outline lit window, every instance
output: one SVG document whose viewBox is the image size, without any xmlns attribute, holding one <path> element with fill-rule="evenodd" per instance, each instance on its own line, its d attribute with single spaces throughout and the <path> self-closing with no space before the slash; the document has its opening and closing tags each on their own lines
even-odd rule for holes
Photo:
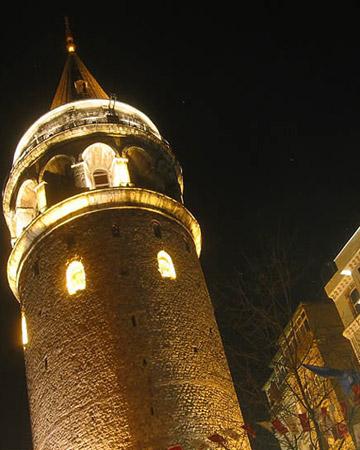
<svg viewBox="0 0 360 450">
<path fill-rule="evenodd" d="M 86 287 L 86 279 L 85 272 L 83 264 L 80 261 L 76 260 L 70 263 L 67 268 L 66 275 L 66 282 L 68 291 L 70 295 L 72 295 L 81 290 L 84 290 Z"/>
<path fill-rule="evenodd" d="M 112 184 L 111 166 L 116 155 L 113 149 L 109 146 L 100 142 L 92 144 L 85 149 L 82 154 L 82 158 L 84 162 L 84 171 L 86 184 L 90 189 L 94 189 L 103 187 L 107 187 Z"/>
<path fill-rule="evenodd" d="M 22 311 L 21 318 L 21 324 L 22 336 L 22 340 L 23 346 L 26 346 L 28 343 L 28 338 L 27 325 L 25 315 Z"/>
<path fill-rule="evenodd" d="M 169 254 L 162 250 L 158 253 L 157 257 L 158 261 L 158 269 L 161 274 L 162 277 L 165 278 L 176 279 L 176 274 L 174 266 L 171 258 Z"/>
<path fill-rule="evenodd" d="M 358 290 L 359 289 L 354 288 L 350 293 L 349 296 L 352 303 L 357 313 L 359 313 L 360 311 L 360 294 Z"/>
<path fill-rule="evenodd" d="M 75 80 L 74 84 L 77 94 L 81 95 L 82 94 L 86 94 L 88 89 L 88 83 L 85 81 L 81 79 L 80 79 L 76 81 Z M 68 48 L 69 52 L 74 52 L 74 48 L 73 46 L 69 46 Z M 69 49 L 72 48 L 72 51 Z"/>
</svg>

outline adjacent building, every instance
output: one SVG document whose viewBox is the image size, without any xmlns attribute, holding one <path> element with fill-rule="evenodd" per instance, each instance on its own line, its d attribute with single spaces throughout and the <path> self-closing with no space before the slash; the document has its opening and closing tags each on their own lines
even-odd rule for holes
<svg viewBox="0 0 360 450">
<path fill-rule="evenodd" d="M 337 270 L 325 287 L 326 294 L 333 300 L 344 327 L 344 336 L 349 340 L 358 359 L 360 361 L 360 262 L 360 227 L 359 227 L 334 260 Z"/>
<path fill-rule="evenodd" d="M 352 370 L 357 369 L 356 359 L 348 342 L 342 335 L 343 325 L 333 305 L 326 303 L 301 303 L 288 323 L 278 341 L 278 350 L 271 364 L 273 372 L 263 388 L 268 400 L 273 429 L 282 449 L 290 449 L 307 450 L 321 448 L 338 449 L 340 444 L 342 449 L 356 449 L 352 435 L 358 406 L 347 401 L 337 379 L 318 376 L 303 365 Z"/>
</svg>

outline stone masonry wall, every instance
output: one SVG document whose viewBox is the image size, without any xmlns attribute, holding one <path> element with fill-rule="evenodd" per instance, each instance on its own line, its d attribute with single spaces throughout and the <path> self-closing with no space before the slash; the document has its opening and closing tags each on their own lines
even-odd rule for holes
<svg viewBox="0 0 360 450">
<path fill-rule="evenodd" d="M 170 445 L 181 444 L 185 450 L 195 450 L 212 433 L 230 429 L 241 432 L 242 419 L 202 271 L 192 240 L 183 227 L 176 222 L 153 212 L 136 209 L 107 209 L 79 217 L 54 230 L 35 246 L 24 264 L 20 278 L 20 295 L 28 326 L 29 341 L 25 354 L 34 446 L 34 450 L 166 450 Z M 85 267 L 87 287 L 71 297 L 66 290 L 66 265 L 73 259 L 80 259 Z M 157 252 L 164 249 L 172 258 L 177 275 L 175 280 L 162 278 L 158 270 Z M 249 448 L 246 439 L 231 446 L 231 450 Z M 160 224 L 161 234 L 153 229 L 154 219 Z"/>
</svg>

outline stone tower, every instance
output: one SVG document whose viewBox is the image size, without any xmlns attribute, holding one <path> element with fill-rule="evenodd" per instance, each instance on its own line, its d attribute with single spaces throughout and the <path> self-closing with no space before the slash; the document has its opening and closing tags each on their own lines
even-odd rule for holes
<svg viewBox="0 0 360 450">
<path fill-rule="evenodd" d="M 16 148 L 13 165 L 4 191 L 3 206 L 13 245 L 8 264 L 8 281 L 21 306 L 24 348 L 34 450 L 165 450 L 177 445 L 186 450 L 212 447 L 208 436 L 223 437 L 231 450 L 251 448 L 241 427 L 243 421 L 199 260 L 201 241 L 199 225 L 182 203 L 183 182 L 181 169 L 171 149 L 150 119 L 137 109 L 108 97 L 78 56 L 72 34 L 66 29 L 67 59 L 50 111 L 37 120 L 26 132 Z"/>
</svg>

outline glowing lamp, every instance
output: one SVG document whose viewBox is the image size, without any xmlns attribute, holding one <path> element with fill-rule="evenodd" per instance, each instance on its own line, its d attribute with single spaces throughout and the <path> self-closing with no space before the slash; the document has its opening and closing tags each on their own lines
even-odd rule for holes
<svg viewBox="0 0 360 450">
<path fill-rule="evenodd" d="M 351 276 L 352 275 L 352 271 L 349 269 L 344 269 L 341 271 L 341 275 L 347 276 Z"/>
</svg>

